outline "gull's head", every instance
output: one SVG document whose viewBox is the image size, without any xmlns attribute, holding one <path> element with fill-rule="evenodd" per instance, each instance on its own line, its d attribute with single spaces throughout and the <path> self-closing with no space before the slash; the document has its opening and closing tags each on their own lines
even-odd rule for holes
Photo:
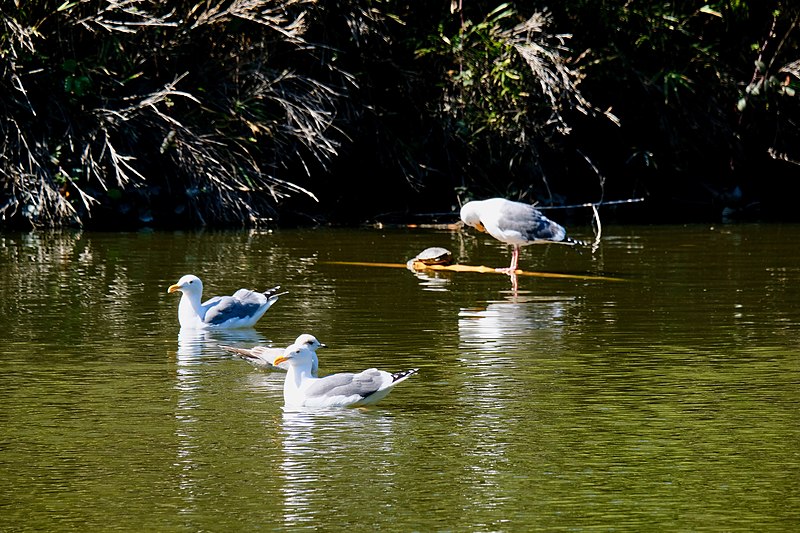
<svg viewBox="0 0 800 533">
<path fill-rule="evenodd" d="M 317 338 L 312 335 L 308 334 L 301 334 L 296 340 L 294 344 L 299 346 L 303 346 L 313 351 L 316 351 L 316 349 L 326 347 L 326 345 L 320 342 Z"/>
<path fill-rule="evenodd" d="M 463 205 L 460 212 L 460 219 L 467 225 L 477 229 L 482 232 L 486 231 L 480 219 L 480 215 L 478 211 L 478 202 L 472 201 Z"/>
<path fill-rule="evenodd" d="M 168 287 L 167 292 L 170 293 L 180 291 L 186 294 L 202 294 L 203 285 L 200 279 L 194 275 L 185 275 L 179 279 L 178 282 Z"/>
<path fill-rule="evenodd" d="M 288 362 L 291 366 L 300 366 L 306 364 L 311 366 L 313 362 L 313 354 L 314 352 L 304 345 L 298 344 L 293 344 L 286 348 L 283 355 L 276 358 L 272 364 L 276 366 L 284 362 Z"/>
</svg>

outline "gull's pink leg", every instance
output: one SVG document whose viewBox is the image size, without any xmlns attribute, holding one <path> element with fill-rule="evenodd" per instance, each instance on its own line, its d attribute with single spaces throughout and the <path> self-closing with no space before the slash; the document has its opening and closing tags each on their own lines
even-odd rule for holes
<svg viewBox="0 0 800 533">
<path fill-rule="evenodd" d="M 509 267 L 505 268 L 497 268 L 496 271 L 505 273 L 510 275 L 514 274 L 518 267 L 518 263 L 520 250 L 519 246 L 514 245 L 513 248 L 511 263 Z"/>
</svg>

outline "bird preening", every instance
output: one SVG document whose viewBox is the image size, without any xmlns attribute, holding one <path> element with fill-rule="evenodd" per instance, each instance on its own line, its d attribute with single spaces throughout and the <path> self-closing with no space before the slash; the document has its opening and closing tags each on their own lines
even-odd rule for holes
<svg viewBox="0 0 800 533">
<path fill-rule="evenodd" d="M 250 348 L 221 347 L 259 368 L 286 371 L 284 382 L 284 405 L 290 408 L 358 407 L 375 404 L 389 394 L 394 387 L 419 371 L 415 368 L 393 373 L 373 368 L 356 373 L 338 373 L 318 378 L 318 360 L 316 349 L 326 346 L 311 335 L 303 334 L 285 349 L 257 346 Z M 462 222 L 513 247 L 510 267 L 495 269 L 510 275 L 515 281 L 518 268 L 520 248 L 531 244 L 550 243 L 574 245 L 583 243 L 569 237 L 564 227 L 548 218 L 531 205 L 499 198 L 468 202 L 459 210 Z M 252 327 L 277 300 L 281 294 L 279 285 L 264 292 L 240 289 L 230 296 L 218 296 L 202 302 L 203 283 L 196 275 L 186 275 L 168 288 L 167 293 L 182 292 L 178 313 L 181 329 L 238 328 Z M 428 249 L 417 259 L 437 264 L 441 255 L 449 261 L 449 251 L 445 254 L 439 249 Z"/>
<path fill-rule="evenodd" d="M 513 275 L 518 269 L 520 247 L 534 244 L 551 243 L 573 245 L 585 244 L 568 236 L 564 227 L 548 218 L 532 205 L 498 198 L 468 202 L 460 209 L 460 217 L 463 223 L 489 235 L 502 242 L 512 246 L 512 258 L 508 268 L 499 268 L 496 270 Z"/>
<path fill-rule="evenodd" d="M 389 394 L 394 387 L 419 371 L 415 368 L 393 373 L 373 368 L 354 373 L 338 373 L 318 378 L 318 360 L 316 349 L 326 346 L 312 335 L 302 334 L 286 349 L 257 346 L 251 348 L 221 347 L 259 368 L 286 371 L 283 390 L 285 407 L 294 408 L 358 407 L 375 404 Z M 575 245 L 584 243 L 568 237 L 565 228 L 547 217 L 531 205 L 499 198 L 468 202 L 460 209 L 460 217 L 463 223 L 489 235 L 513 247 L 510 267 L 495 270 L 511 275 L 515 281 L 519 263 L 520 248 L 531 244 L 548 243 Z M 168 288 L 167 293 L 182 292 L 178 313 L 181 329 L 241 328 L 252 327 L 277 300 L 283 293 L 278 286 L 263 292 L 240 289 L 230 296 L 216 296 L 202 303 L 203 283 L 196 275 L 186 275 Z M 431 247 L 415 258 L 426 265 L 449 263 L 449 251 Z"/>
</svg>

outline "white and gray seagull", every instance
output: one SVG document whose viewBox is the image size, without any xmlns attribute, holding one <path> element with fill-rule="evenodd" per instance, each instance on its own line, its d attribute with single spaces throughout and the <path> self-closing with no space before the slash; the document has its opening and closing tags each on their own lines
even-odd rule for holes
<svg viewBox="0 0 800 533">
<path fill-rule="evenodd" d="M 418 372 L 418 368 L 392 373 L 371 368 L 358 373 L 338 373 L 319 378 L 311 375 L 313 351 L 301 345 L 290 345 L 282 356 L 274 360 L 274 364 L 279 365 L 287 361 L 289 365 L 284 384 L 284 403 L 287 408 L 312 407 L 318 408 L 335 407 L 357 407 L 375 404 L 386 396 L 398 384 Z"/>
<path fill-rule="evenodd" d="M 185 275 L 167 289 L 167 293 L 181 292 L 182 296 L 179 304 L 178 315 L 181 328 L 191 329 L 240 328 L 252 327 L 277 300 L 282 295 L 287 292 L 279 293 L 280 286 L 261 292 L 244 289 L 240 289 L 230 296 L 218 296 L 201 303 L 203 288 L 202 282 L 196 275 Z"/>
<path fill-rule="evenodd" d="M 479 231 L 487 233 L 496 239 L 513 247 L 511 263 L 508 268 L 498 268 L 497 271 L 513 274 L 517 271 L 520 251 L 520 247 L 533 244 L 548 243 L 575 245 L 584 243 L 566 236 L 566 231 L 564 227 L 546 217 L 532 205 L 498 198 L 468 202 L 461 208 L 460 217 L 463 222 Z"/>
<path fill-rule="evenodd" d="M 275 359 L 284 355 L 287 348 L 273 348 L 262 346 L 256 346 L 252 348 L 238 348 L 224 345 L 220 345 L 220 347 L 238 356 L 257 368 L 265 370 L 288 370 L 289 362 L 284 362 L 279 365 L 274 364 Z M 313 377 L 317 377 L 318 371 L 318 359 L 316 349 L 327 347 L 315 337 L 309 334 L 303 334 L 298 336 L 293 345 L 307 347 L 312 353 L 312 364 L 311 373 Z"/>
</svg>

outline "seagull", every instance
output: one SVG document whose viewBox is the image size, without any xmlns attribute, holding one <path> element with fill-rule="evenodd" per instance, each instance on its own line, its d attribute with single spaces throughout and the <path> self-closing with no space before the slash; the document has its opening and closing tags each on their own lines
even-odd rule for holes
<svg viewBox="0 0 800 533">
<path fill-rule="evenodd" d="M 225 328 L 241 328 L 252 327 L 277 300 L 282 295 L 287 293 L 278 293 L 280 285 L 263 292 L 240 289 L 231 296 L 222 296 L 214 297 L 201 304 L 203 285 L 200 279 L 193 275 L 185 275 L 167 289 L 167 293 L 182 292 L 182 296 L 179 304 L 178 315 L 181 328 L 194 329 Z"/>
<path fill-rule="evenodd" d="M 498 272 L 513 274 L 517 271 L 519 256 L 521 246 L 544 243 L 553 243 L 573 245 L 585 243 L 567 237 L 565 228 L 545 216 L 532 205 L 498 198 L 468 202 L 461 208 L 460 215 L 462 221 L 466 224 L 490 235 L 500 241 L 513 246 L 511 265 L 507 268 L 497 268 Z"/>
<path fill-rule="evenodd" d="M 251 349 L 230 347 L 231 346 L 220 345 L 220 347 L 240 357 L 257 368 L 268 370 L 288 370 L 289 363 L 285 362 L 278 366 L 274 365 L 275 359 L 285 354 L 286 348 L 270 348 L 262 346 L 256 346 Z M 311 375 L 317 378 L 318 370 L 318 358 L 316 352 L 317 349 L 326 347 L 326 345 L 317 340 L 317 338 L 309 334 L 302 334 L 295 339 L 294 345 L 308 348 L 312 353 L 312 362 Z"/>
<path fill-rule="evenodd" d="M 398 384 L 417 372 L 416 368 L 395 373 L 391 373 L 372 368 L 356 373 L 338 373 L 319 378 L 312 376 L 311 371 L 312 367 L 313 351 L 302 345 L 295 344 L 288 347 L 283 355 L 274 360 L 273 364 L 279 365 L 285 362 L 289 365 L 284 384 L 284 398 L 285 406 L 290 408 L 307 407 L 357 407 L 375 404 L 387 395 Z"/>
</svg>

